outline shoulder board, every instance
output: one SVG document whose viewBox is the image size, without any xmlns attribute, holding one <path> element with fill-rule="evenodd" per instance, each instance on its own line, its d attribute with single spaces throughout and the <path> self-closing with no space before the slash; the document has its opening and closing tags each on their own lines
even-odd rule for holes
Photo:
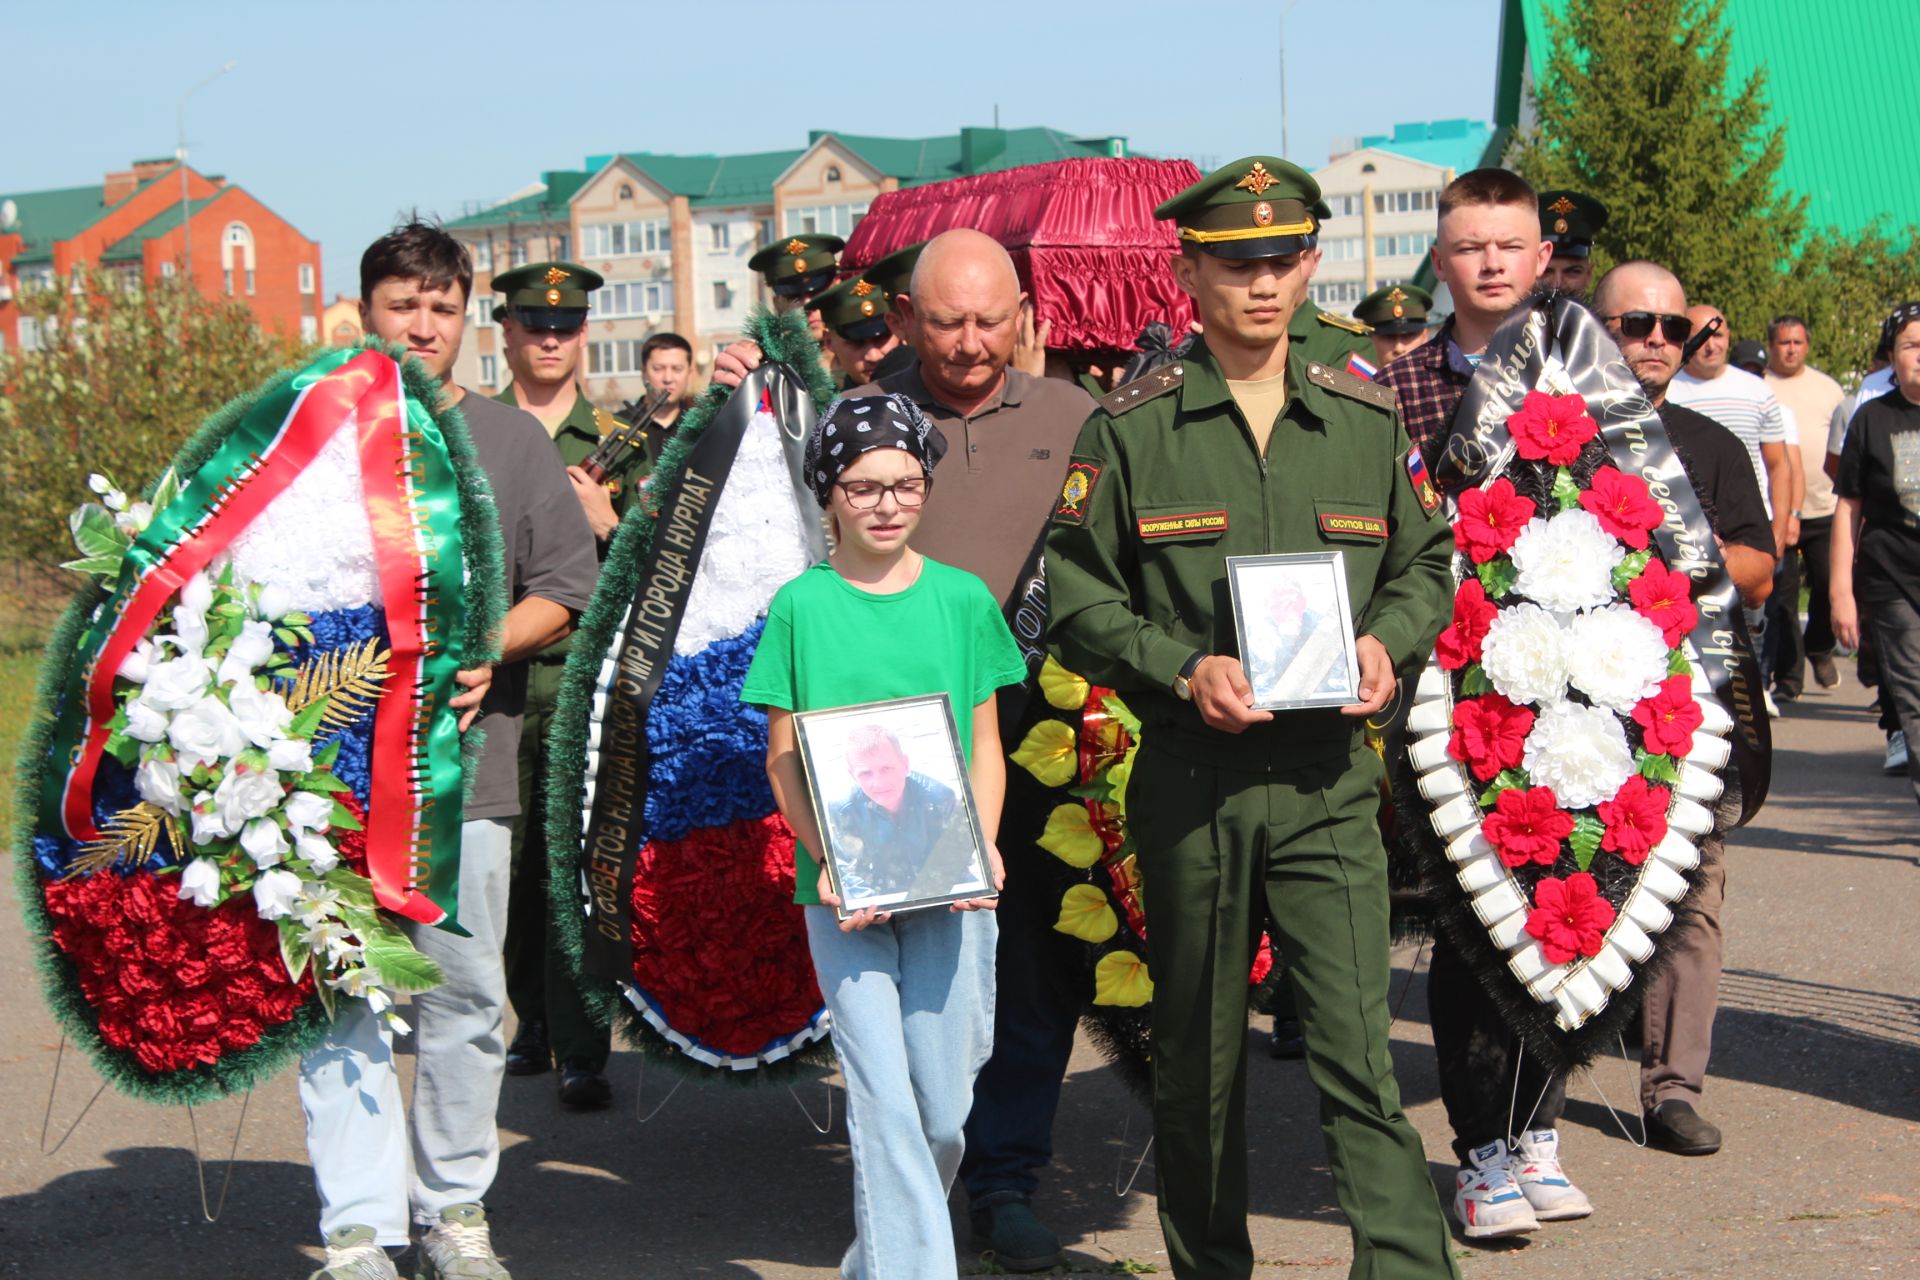
<svg viewBox="0 0 1920 1280">
<path fill-rule="evenodd" d="M 1177 361 L 1152 370 L 1146 374 L 1117 388 L 1098 400 L 1100 407 L 1112 416 L 1117 416 L 1132 409 L 1145 402 L 1175 389 L 1183 384 L 1184 366 Z"/>
<path fill-rule="evenodd" d="M 1393 388 L 1317 362 L 1309 362 L 1306 373 L 1309 381 L 1327 391 L 1363 402 L 1387 412 L 1393 412 L 1397 406 L 1397 395 Z"/>
<path fill-rule="evenodd" d="M 622 422 L 607 411 L 597 407 L 592 410 L 595 426 L 599 435 L 603 437 L 612 435 L 622 427 Z"/>
<path fill-rule="evenodd" d="M 1322 323 L 1356 335 L 1365 336 L 1373 332 L 1371 325 L 1351 318 L 1332 314 L 1323 310 L 1319 312 L 1316 318 Z"/>
</svg>

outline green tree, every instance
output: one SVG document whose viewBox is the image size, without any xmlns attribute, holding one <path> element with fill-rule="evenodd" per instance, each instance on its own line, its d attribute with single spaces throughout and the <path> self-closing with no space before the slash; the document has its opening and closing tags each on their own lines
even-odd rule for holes
<svg viewBox="0 0 1920 1280">
<path fill-rule="evenodd" d="M 1808 321 L 1811 363 L 1846 382 L 1867 369 L 1884 320 L 1901 303 L 1920 298 L 1920 231 L 1910 225 L 1894 235 L 1878 224 L 1851 235 L 1831 227 L 1812 237 L 1778 281 L 1771 315 L 1794 314 Z"/>
<path fill-rule="evenodd" d="M 1774 312 L 1782 258 L 1801 242 L 1807 200 L 1777 185 L 1786 130 L 1769 122 L 1764 68 L 1736 87 L 1728 83 L 1729 33 L 1722 0 L 1568 0 L 1563 16 L 1550 17 L 1551 50 L 1535 81 L 1535 131 L 1517 140 L 1512 165 L 1538 187 L 1569 187 L 1594 193 L 1609 205 L 1610 217 L 1595 245 L 1601 268 L 1628 257 L 1650 258 L 1669 266 L 1681 278 L 1690 299 L 1719 306 L 1738 336 L 1756 336 Z"/>
<path fill-rule="evenodd" d="M 181 282 L 169 280 L 152 287 L 125 289 L 100 276 L 83 275 L 72 286 L 26 295 L 20 311 L 41 326 L 40 348 L 0 354 L 0 554 L 50 588 L 78 582 L 56 566 L 75 555 L 66 525 L 67 513 L 90 497 L 87 474 L 105 470 L 133 493 L 148 488 L 206 415 L 292 362 L 300 344 L 263 331 L 252 314 L 238 303 L 204 297 Z"/>
</svg>

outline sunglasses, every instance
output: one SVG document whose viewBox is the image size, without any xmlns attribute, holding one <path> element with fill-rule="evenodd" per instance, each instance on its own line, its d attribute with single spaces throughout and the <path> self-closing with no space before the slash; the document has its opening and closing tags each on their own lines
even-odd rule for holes
<svg viewBox="0 0 1920 1280">
<path fill-rule="evenodd" d="M 1666 342 L 1677 345 L 1684 343 L 1693 331 L 1693 323 L 1685 316 L 1636 310 L 1603 318 L 1608 321 L 1617 323 L 1621 334 L 1626 338 L 1639 340 L 1648 338 L 1657 322 Z"/>
</svg>

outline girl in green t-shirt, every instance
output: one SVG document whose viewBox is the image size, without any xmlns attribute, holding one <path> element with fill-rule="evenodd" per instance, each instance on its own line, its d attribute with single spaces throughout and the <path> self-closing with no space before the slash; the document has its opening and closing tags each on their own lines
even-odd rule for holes
<svg viewBox="0 0 1920 1280">
<path fill-rule="evenodd" d="M 919 555 L 909 544 L 946 441 L 910 399 L 896 395 L 837 400 L 817 425 L 806 451 L 806 478 L 833 525 L 832 557 L 784 585 L 775 598 L 740 697 L 769 711 L 768 772 L 778 806 L 798 837 L 796 899 L 805 906 L 810 949 L 847 1087 L 856 1233 L 841 1275 L 952 1276 L 957 1272 L 946 1198 L 961 1158 L 974 1078 L 991 1052 L 996 929 L 991 896 L 903 914 L 864 908 L 838 921 L 830 882 L 810 852 L 824 847 L 797 750 L 793 713 L 920 695 L 947 693 L 955 715 L 996 890 L 1005 878 L 994 840 L 1005 788 L 1005 762 L 995 714 L 995 690 L 1025 678 L 1024 663 L 994 599 L 979 578 Z"/>
</svg>

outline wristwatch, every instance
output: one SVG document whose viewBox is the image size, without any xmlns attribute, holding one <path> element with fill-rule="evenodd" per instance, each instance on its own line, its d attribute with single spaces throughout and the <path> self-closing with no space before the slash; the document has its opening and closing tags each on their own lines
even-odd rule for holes
<svg viewBox="0 0 1920 1280">
<path fill-rule="evenodd" d="M 1184 664 L 1172 682 L 1172 688 L 1175 695 L 1183 701 L 1192 701 L 1191 680 L 1201 663 L 1210 655 L 1203 651 L 1195 651 Z"/>
</svg>

